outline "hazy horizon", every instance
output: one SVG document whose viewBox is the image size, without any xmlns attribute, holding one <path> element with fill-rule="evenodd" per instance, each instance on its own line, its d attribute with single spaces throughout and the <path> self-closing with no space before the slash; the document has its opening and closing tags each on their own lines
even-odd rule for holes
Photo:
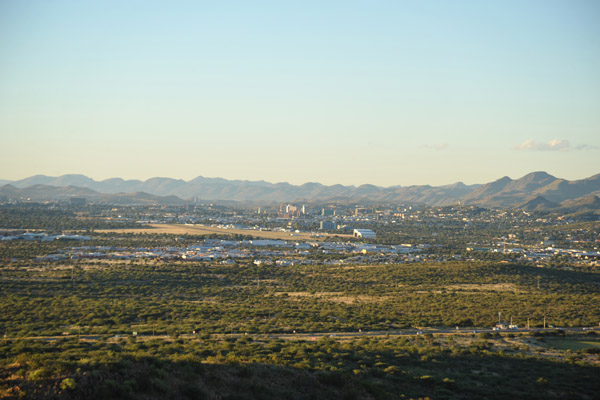
<svg viewBox="0 0 600 400">
<path fill-rule="evenodd" d="M 536 170 L 569 180 L 585 179 L 600 170 L 600 3 L 591 0 L 565 1 L 445 2 L 382 1 L 374 4 L 357 2 L 252 3 L 140 2 L 31 1 L 0 2 L 0 158 L 1 179 L 18 180 L 40 173 L 50 176 L 78 173 L 100 180 L 116 177 L 144 180 L 158 176 L 189 180 L 199 176 L 275 182 L 392 186 L 466 184 L 486 183 L 507 176 L 516 179 Z"/>
<path fill-rule="evenodd" d="M 125 181 L 139 181 L 143 182 L 152 179 L 167 179 L 182 180 L 187 182 L 200 177 L 208 179 L 225 179 L 231 181 L 244 181 L 255 182 L 262 181 L 273 184 L 283 183 L 287 183 L 298 186 L 310 183 L 317 183 L 329 186 L 341 183 L 334 183 L 328 184 L 317 181 L 294 182 L 286 181 L 271 181 L 264 179 L 248 179 L 226 178 L 215 176 L 208 176 L 198 175 L 188 179 L 166 176 L 155 176 L 144 179 L 132 178 L 124 178 L 120 176 L 114 176 L 100 179 L 83 174 L 73 173 L 54 176 L 45 174 L 36 174 L 16 179 L 7 179 L 0 176 L 0 181 L 7 181 L 14 182 L 37 176 L 44 176 L 52 178 L 59 178 L 63 176 L 73 175 L 78 176 L 84 176 L 93 180 L 99 182 L 111 179 L 122 179 Z M 458 183 L 462 183 L 469 186 L 489 183 L 498 180 L 507 176 L 513 180 L 517 180 L 529 174 L 541 172 L 546 173 L 559 179 L 565 179 L 570 181 L 577 180 L 582 180 L 600 174 L 600 172 L 574 179 L 568 179 L 564 177 L 551 174 L 546 171 L 533 171 L 519 176 L 511 176 L 505 175 L 499 176 L 489 181 L 481 182 L 475 182 L 471 183 L 460 180 L 456 180 L 451 182 L 443 183 L 439 185 L 432 185 L 428 183 L 423 183 L 412 185 L 405 185 L 400 183 L 386 186 L 378 185 L 368 182 L 364 182 L 356 184 L 348 184 L 343 186 L 350 186 L 373 185 L 383 187 L 401 186 L 405 187 L 410 186 L 423 186 L 427 185 L 434 186 L 444 186 Z"/>
</svg>

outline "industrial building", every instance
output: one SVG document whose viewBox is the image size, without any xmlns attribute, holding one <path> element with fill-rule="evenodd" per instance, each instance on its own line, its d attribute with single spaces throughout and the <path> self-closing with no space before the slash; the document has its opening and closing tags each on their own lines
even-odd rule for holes
<svg viewBox="0 0 600 400">
<path fill-rule="evenodd" d="M 376 238 L 376 233 L 370 229 L 354 229 L 353 234 L 354 238 L 367 238 L 372 239 Z"/>
</svg>

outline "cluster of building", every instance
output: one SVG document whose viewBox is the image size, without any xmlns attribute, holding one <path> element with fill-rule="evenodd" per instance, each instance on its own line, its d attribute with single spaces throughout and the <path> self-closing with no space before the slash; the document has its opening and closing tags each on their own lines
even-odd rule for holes
<svg viewBox="0 0 600 400">
<path fill-rule="evenodd" d="M 565 249 L 552 246 L 547 247 L 539 246 L 531 246 L 527 248 L 514 247 L 510 248 L 502 247 L 468 247 L 465 249 L 469 252 L 498 253 L 510 255 L 514 255 L 517 260 L 533 262 L 547 262 L 554 258 L 562 256 L 573 261 L 583 262 L 600 267 L 600 251 L 588 251 L 576 249 Z"/>
<path fill-rule="evenodd" d="M 117 260 L 146 259 L 215 262 L 226 264 L 244 263 L 252 261 L 256 264 L 274 264 L 282 266 L 319 263 L 327 264 L 371 263 L 435 262 L 462 259 L 477 260 L 476 253 L 499 253 L 515 255 L 514 261 L 545 263 L 557 256 L 562 256 L 573 262 L 595 266 L 600 266 L 600 252 L 549 247 L 528 249 L 516 248 L 505 249 L 468 247 L 467 252 L 473 256 L 451 255 L 441 255 L 431 251 L 438 247 L 427 244 L 413 245 L 409 244 L 389 245 L 349 242 L 300 242 L 266 239 L 242 240 L 233 240 L 206 239 L 187 247 L 171 247 L 137 248 L 110 246 L 76 246 L 63 249 L 55 253 L 37 257 L 38 261 L 56 261 L 68 259 L 112 259 Z M 77 235 L 49 235 L 42 233 L 24 233 L 17 236 L 2 236 L 1 240 L 89 240 L 89 237 Z"/>
<path fill-rule="evenodd" d="M 544 219 L 522 211 L 491 210 L 470 206 L 440 207 L 418 207 L 394 205 L 366 206 L 342 204 L 328 204 L 317 206 L 286 204 L 269 206 L 265 209 L 239 208 L 210 204 L 187 206 L 89 206 L 87 218 L 98 220 L 110 226 L 136 227 L 150 223 L 198 224 L 233 230 L 246 237 L 257 236 L 256 231 L 282 231 L 290 242 L 257 240 L 236 242 L 221 241 L 218 245 L 208 242 L 200 242 L 196 248 L 148 249 L 80 249 L 68 254 L 57 254 L 52 257 L 86 257 L 131 259 L 139 257 L 204 261 L 257 259 L 281 265 L 305 261 L 310 262 L 395 262 L 491 259 L 487 253 L 502 254 L 504 259 L 517 260 L 542 264 L 560 259 L 566 264 L 600 265 L 600 230 L 591 225 L 561 230 L 560 226 L 569 224 L 568 220 Z M 31 241 L 72 240 L 81 241 L 90 240 L 89 236 L 73 234 L 54 235 L 39 231 L 0 229 L 0 241 L 18 240 Z M 332 239 L 328 234 L 336 232 L 339 242 L 295 243 L 290 241 Z M 375 241 L 399 242 L 410 241 L 414 244 L 381 246 Z"/>
<path fill-rule="evenodd" d="M 285 207 L 281 204 L 280 209 L 278 216 L 279 219 L 289 219 L 300 218 L 307 215 L 307 210 L 305 205 L 297 206 L 289 204 L 285 205 Z M 259 211 L 260 213 L 260 208 Z"/>
<path fill-rule="evenodd" d="M 429 260 L 434 261 L 430 256 L 421 256 L 421 252 L 429 246 L 425 245 L 414 246 L 410 245 L 382 245 L 358 243 L 326 242 L 293 242 L 282 240 L 271 240 L 267 239 L 240 241 L 229 240 L 208 239 L 186 247 L 133 248 L 112 246 L 79 246 L 62 249 L 55 253 L 37 257 L 38 261 L 56 261 L 68 259 L 114 259 L 118 260 L 145 259 L 220 262 L 224 264 L 233 264 L 239 262 L 253 262 L 257 264 L 275 264 L 283 266 L 301 264 L 314 264 L 316 259 L 320 259 L 319 263 L 336 264 L 363 262 L 400 262 Z"/>
<path fill-rule="evenodd" d="M 44 232 L 24 232 L 17 230 L 2 230 L 0 233 L 0 240 L 3 241 L 24 240 L 27 241 L 42 241 L 65 240 L 70 240 L 83 241 L 92 239 L 88 236 L 80 235 L 70 235 L 62 234 L 56 235 L 48 234 Z"/>
</svg>

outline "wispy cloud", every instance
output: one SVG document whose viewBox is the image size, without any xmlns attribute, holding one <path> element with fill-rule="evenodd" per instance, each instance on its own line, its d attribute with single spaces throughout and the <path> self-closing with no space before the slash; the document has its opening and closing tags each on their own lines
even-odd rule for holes
<svg viewBox="0 0 600 400">
<path fill-rule="evenodd" d="M 596 146 L 588 145 L 584 144 L 580 145 L 571 145 L 568 140 L 559 140 L 555 139 L 548 142 L 536 142 L 532 139 L 530 139 L 518 145 L 513 147 L 514 150 L 529 151 L 561 151 L 566 152 L 574 150 L 592 150 L 599 148 Z"/>
<path fill-rule="evenodd" d="M 443 143 L 441 144 L 424 144 L 420 146 L 421 148 L 437 150 L 445 150 L 448 146 L 448 144 L 447 143 Z"/>
<path fill-rule="evenodd" d="M 600 149 L 600 147 L 591 145 L 583 144 L 582 145 L 578 145 L 573 148 L 576 150 L 596 150 Z"/>
</svg>

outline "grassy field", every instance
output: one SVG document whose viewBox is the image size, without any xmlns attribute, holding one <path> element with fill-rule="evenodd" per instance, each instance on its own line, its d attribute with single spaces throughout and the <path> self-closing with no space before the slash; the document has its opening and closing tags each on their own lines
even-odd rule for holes
<svg viewBox="0 0 600 400">
<path fill-rule="evenodd" d="M 561 350 L 568 350 L 575 351 L 596 348 L 600 349 L 600 339 L 596 340 L 573 339 L 571 338 L 558 338 L 554 339 L 548 339 L 547 342 L 548 347 L 552 347 Z"/>
<path fill-rule="evenodd" d="M 60 243 L 6 243 L 4 252 L 21 257 L 6 261 L 0 269 L 0 332 L 7 336 L 0 343 L 0 399 L 263 399 L 460 399 L 485 398 L 572 399 L 595 399 L 600 389 L 597 333 L 573 334 L 566 329 L 552 332 L 475 332 L 477 327 L 492 327 L 500 315 L 520 325 L 543 326 L 543 321 L 558 326 L 596 326 L 600 320 L 598 307 L 600 280 L 599 272 L 540 268 L 528 265 L 480 262 L 413 263 L 366 265 L 332 265 L 256 266 L 249 260 L 232 266 L 214 263 L 139 259 L 125 260 L 64 260 L 53 263 L 39 263 L 27 257 L 59 248 Z M 462 327 L 470 332 L 435 334 L 428 327 Z M 158 225 L 177 236 L 193 226 Z M 412 329 L 415 335 L 396 336 L 386 331 Z M 376 336 L 354 336 L 350 333 L 379 331 Z M 40 336 L 54 336 L 57 340 L 30 340 Z M 136 235 L 132 243 L 143 243 L 143 235 Z M 105 241 L 106 245 L 120 246 L 120 241 Z"/>
<path fill-rule="evenodd" d="M 389 330 L 418 326 L 423 327 L 490 327 L 498 321 L 498 314 L 520 326 L 540 327 L 544 324 L 567 327 L 596 326 L 600 320 L 599 310 L 591 305 L 598 303 L 598 275 L 575 271 L 545 270 L 529 266 L 486 263 L 441 263 L 359 266 L 352 268 L 334 265 L 256 266 L 250 260 L 238 265 L 135 259 L 126 261 L 106 260 L 74 260 L 40 264 L 25 260 L 12 263 L 0 269 L 0 282 L 4 295 L 0 297 L 0 328 L 6 329 L 9 337 L 61 335 L 66 326 L 81 326 L 85 335 L 116 334 L 132 331 L 131 325 L 143 325 L 144 329 L 134 329 L 143 334 L 151 333 L 154 325 L 157 334 L 186 333 L 197 330 L 214 334 L 236 331 L 256 334 L 302 332 L 345 332 Z M 543 272 L 545 285 L 537 290 L 536 277 Z"/>
<path fill-rule="evenodd" d="M 150 234 L 197 235 L 221 234 L 224 235 L 248 235 L 259 238 L 279 240 L 308 241 L 320 241 L 330 239 L 335 236 L 340 237 L 349 238 L 353 236 L 347 234 L 333 235 L 321 232 L 318 236 L 314 236 L 309 233 L 297 233 L 273 231 L 267 231 L 240 229 L 230 229 L 200 225 L 168 224 L 151 224 L 144 228 L 108 230 L 110 229 L 96 230 L 99 232 Z"/>
</svg>

